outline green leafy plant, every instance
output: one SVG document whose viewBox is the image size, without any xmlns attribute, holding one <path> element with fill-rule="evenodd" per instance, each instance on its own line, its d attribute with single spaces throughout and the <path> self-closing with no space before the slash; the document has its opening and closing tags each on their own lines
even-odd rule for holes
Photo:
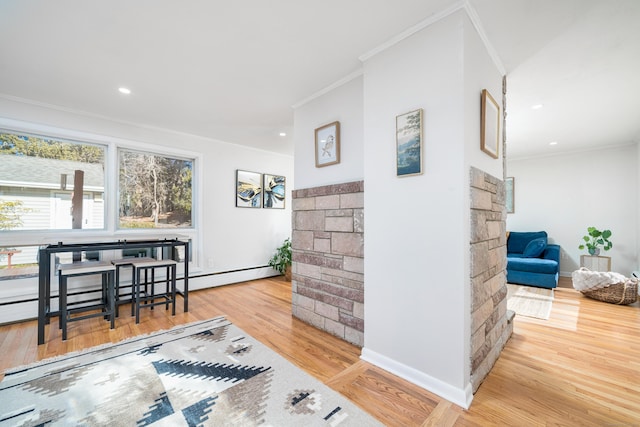
<svg viewBox="0 0 640 427">
<path fill-rule="evenodd" d="M 591 255 L 596 255 L 599 253 L 600 247 L 606 251 L 610 250 L 613 245 L 609 238 L 611 237 L 612 233 L 609 229 L 601 231 L 594 227 L 587 227 L 588 234 L 582 237 L 585 243 L 580 245 L 578 248 L 582 250 L 586 248 Z"/>
<path fill-rule="evenodd" d="M 290 238 L 287 238 L 280 247 L 277 248 L 275 253 L 270 259 L 268 264 L 277 271 L 281 274 L 285 274 L 287 267 L 292 264 L 292 251 Z"/>
</svg>

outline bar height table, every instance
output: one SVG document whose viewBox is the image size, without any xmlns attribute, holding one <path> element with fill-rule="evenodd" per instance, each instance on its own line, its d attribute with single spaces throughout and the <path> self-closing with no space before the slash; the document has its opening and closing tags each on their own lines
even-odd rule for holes
<svg viewBox="0 0 640 427">
<path fill-rule="evenodd" d="M 39 249 L 38 257 L 39 263 L 39 288 L 38 311 L 38 346 L 45 343 L 45 325 L 49 323 L 51 317 L 60 315 L 60 311 L 51 311 L 51 282 L 52 262 L 55 267 L 55 257 L 53 261 L 51 256 L 57 253 L 130 249 L 159 248 L 170 248 L 170 255 L 171 259 L 177 260 L 177 247 L 184 247 L 184 265 L 183 290 L 176 292 L 184 298 L 184 312 L 188 312 L 188 284 L 189 240 L 176 239 L 122 240 L 106 242 L 98 242 L 65 244 L 61 242 L 44 246 Z"/>
</svg>

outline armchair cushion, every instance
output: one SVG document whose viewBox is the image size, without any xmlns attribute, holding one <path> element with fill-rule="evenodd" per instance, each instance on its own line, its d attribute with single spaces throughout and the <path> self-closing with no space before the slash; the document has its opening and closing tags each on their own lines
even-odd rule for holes
<svg viewBox="0 0 640 427">
<path fill-rule="evenodd" d="M 528 243 L 523 252 L 523 256 L 527 258 L 538 258 L 543 252 L 546 248 L 547 244 L 547 238 L 541 237 L 532 240 Z"/>
<path fill-rule="evenodd" d="M 537 232 L 510 232 L 508 236 L 507 243 L 507 251 L 509 254 L 514 253 L 518 254 L 522 254 L 529 243 L 531 241 L 538 238 L 543 238 L 547 239 L 547 233 L 544 231 Z"/>
</svg>

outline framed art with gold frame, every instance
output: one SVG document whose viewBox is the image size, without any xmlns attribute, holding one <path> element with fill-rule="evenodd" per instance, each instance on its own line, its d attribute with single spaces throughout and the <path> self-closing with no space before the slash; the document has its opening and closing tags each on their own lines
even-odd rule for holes
<svg viewBox="0 0 640 427">
<path fill-rule="evenodd" d="M 498 159 L 499 155 L 500 123 L 500 108 L 498 104 L 487 90 L 483 88 L 481 99 L 481 150 L 493 158 Z"/>
<path fill-rule="evenodd" d="M 340 163 L 340 122 L 338 121 L 333 122 L 315 129 L 315 159 L 316 167 L 322 167 Z"/>
</svg>

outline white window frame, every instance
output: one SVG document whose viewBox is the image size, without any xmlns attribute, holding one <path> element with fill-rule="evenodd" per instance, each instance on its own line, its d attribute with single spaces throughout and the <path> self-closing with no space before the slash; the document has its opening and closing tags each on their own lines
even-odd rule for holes
<svg viewBox="0 0 640 427">
<path fill-rule="evenodd" d="M 0 232 L 1 239 L 4 246 L 25 246 L 44 245 L 58 242 L 89 241 L 105 241 L 123 239 L 166 238 L 183 238 L 190 239 L 191 257 L 190 272 L 201 267 L 202 238 L 201 211 L 202 154 L 163 145 L 153 144 L 113 137 L 8 119 L 0 117 L 0 129 L 11 133 L 33 135 L 66 141 L 101 145 L 106 146 L 105 161 L 104 206 L 104 229 L 66 230 L 9 230 Z M 119 167 L 118 152 L 119 148 L 193 160 L 192 189 L 192 227 L 188 229 L 183 228 L 167 229 L 119 229 L 117 225 L 119 220 L 118 210 L 119 204 L 117 195 Z M 176 134 L 176 139 L 181 138 Z"/>
</svg>

